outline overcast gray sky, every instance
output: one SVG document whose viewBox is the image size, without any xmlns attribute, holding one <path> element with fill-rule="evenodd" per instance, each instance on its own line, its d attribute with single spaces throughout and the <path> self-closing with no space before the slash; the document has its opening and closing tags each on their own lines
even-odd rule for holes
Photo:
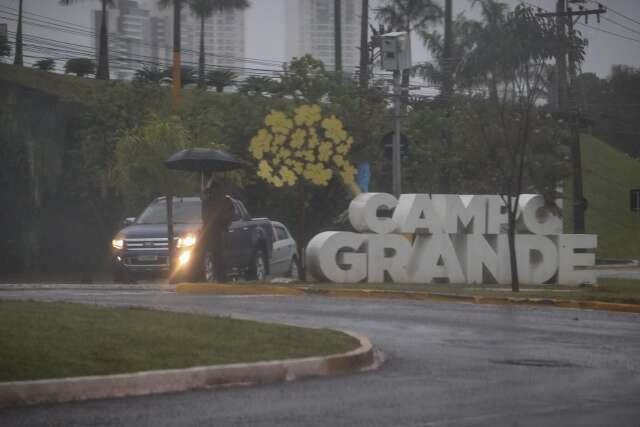
<svg viewBox="0 0 640 427">
<path fill-rule="evenodd" d="M 602 0 L 603 5 L 613 8 L 604 16 L 616 22 L 603 21 L 598 25 L 593 17 L 589 21 L 589 25 L 627 37 L 635 40 L 629 40 L 582 26 L 578 27 L 589 42 L 586 59 L 582 70 L 586 72 L 594 72 L 603 77 L 607 75 L 614 64 L 625 64 L 640 68 L 640 0 Z M 251 0 L 252 6 L 246 13 L 246 57 L 253 58 L 285 61 L 285 49 L 284 0 Z M 90 27 L 89 12 L 99 6 L 98 0 L 81 2 L 70 7 L 61 7 L 58 0 L 24 0 L 25 11 Z M 25 26 L 25 32 L 58 40 L 92 46 L 92 41 L 85 37 L 56 32 L 37 27 Z M 0 23 L 5 22 L 9 24 L 9 31 L 15 31 L 15 23 L 7 13 L 7 7 L 17 8 L 18 0 L 0 0 Z M 463 12 L 470 18 L 479 18 L 479 11 L 471 9 L 469 0 L 454 0 L 454 15 Z M 418 40 L 414 40 L 413 47 L 414 62 L 426 60 L 428 56 L 425 49 Z M 555 0 L 527 0 L 528 3 L 550 10 L 555 8 Z M 515 0 L 506 0 L 512 7 L 520 2 Z M 595 2 L 588 2 L 587 6 L 596 8 Z M 384 0 L 374 0 L 372 4 L 379 3 Z"/>
</svg>

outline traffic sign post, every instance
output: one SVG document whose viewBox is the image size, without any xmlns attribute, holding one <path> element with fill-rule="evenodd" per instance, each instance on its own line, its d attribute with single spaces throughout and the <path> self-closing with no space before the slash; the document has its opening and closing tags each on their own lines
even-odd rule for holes
<svg viewBox="0 0 640 427">
<path fill-rule="evenodd" d="M 640 213 L 640 189 L 632 189 L 634 190 L 630 190 L 630 211 Z"/>
</svg>

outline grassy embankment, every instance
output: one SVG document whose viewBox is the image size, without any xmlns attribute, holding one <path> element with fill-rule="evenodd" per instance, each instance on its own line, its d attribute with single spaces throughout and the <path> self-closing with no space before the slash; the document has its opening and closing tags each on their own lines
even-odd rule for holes
<svg viewBox="0 0 640 427">
<path fill-rule="evenodd" d="M 357 340 L 340 332 L 323 329 L 318 330 L 201 315 L 170 313 L 146 309 L 110 308 L 77 304 L 5 301 L 0 301 L 0 382 L 76 376 L 111 374 L 151 370 L 305 357 L 325 355 L 350 351 L 359 345 Z"/>
<path fill-rule="evenodd" d="M 631 158 L 608 144 L 591 136 L 583 135 L 582 139 L 583 189 L 589 204 L 586 213 L 586 232 L 598 235 L 597 258 L 630 259 L 640 259 L 640 214 L 630 212 L 629 189 L 640 189 L 640 162 Z M 569 233 L 573 231 L 572 222 L 572 212 L 570 200 L 572 191 L 569 183 L 566 193 L 568 198 L 565 202 L 565 232 Z"/>
</svg>

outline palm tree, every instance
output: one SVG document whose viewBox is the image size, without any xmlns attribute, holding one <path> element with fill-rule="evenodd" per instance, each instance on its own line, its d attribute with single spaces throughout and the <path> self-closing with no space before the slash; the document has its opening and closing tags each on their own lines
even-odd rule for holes
<svg viewBox="0 0 640 427">
<path fill-rule="evenodd" d="M 23 0 L 19 0 L 19 5 L 18 20 L 16 32 L 15 51 L 14 65 L 23 66 L 23 39 L 22 35 L 23 35 L 22 31 L 23 11 Z"/>
<path fill-rule="evenodd" d="M 474 54 L 478 36 L 482 27 L 479 22 L 467 19 L 460 14 L 453 22 L 453 34 L 451 58 L 452 62 L 449 68 L 453 85 L 458 88 L 469 87 L 478 72 L 467 62 L 469 57 Z M 433 61 L 417 65 L 413 70 L 426 80 L 438 85 L 444 84 L 445 76 L 444 39 L 442 32 L 420 30 L 419 33 L 425 45 L 431 53 Z"/>
<path fill-rule="evenodd" d="M 166 75 L 165 71 L 160 68 L 159 66 L 154 64 L 155 65 L 147 66 L 146 65 L 141 69 L 137 70 L 134 77 L 134 81 L 139 82 L 150 83 L 154 83 L 159 84 Z"/>
<path fill-rule="evenodd" d="M 272 93 L 276 89 L 277 83 L 272 78 L 264 76 L 250 76 L 242 83 L 239 89 L 239 92 L 243 93 L 261 95 L 264 93 Z"/>
<path fill-rule="evenodd" d="M 214 12 L 222 12 L 230 10 L 242 10 L 248 8 L 250 4 L 247 0 L 189 0 L 189 6 L 191 10 L 200 20 L 200 40 L 199 57 L 198 84 L 200 88 L 206 88 L 205 71 L 205 21 L 212 16 Z"/>
<path fill-rule="evenodd" d="M 502 40 L 509 10 L 507 4 L 501 2 L 496 0 L 473 0 L 472 6 L 480 5 L 483 22 L 482 28 L 477 35 L 477 48 L 474 53 L 469 59 L 471 65 L 475 68 L 478 75 L 480 75 L 489 88 L 489 94 L 491 99 L 497 100 L 498 94 L 497 65 L 500 61 L 500 54 L 497 41 Z"/>
<path fill-rule="evenodd" d="M 43 59 L 39 60 L 33 64 L 33 67 L 38 69 L 42 71 L 46 71 L 49 72 L 54 70 L 55 68 L 55 60 L 51 58 L 47 58 L 49 59 Z"/>
<path fill-rule="evenodd" d="M 109 80 L 110 76 L 109 69 L 108 38 L 107 17 L 107 6 L 114 7 L 114 0 L 100 0 L 102 9 L 100 31 L 99 47 L 96 77 L 98 79 Z M 76 2 L 79 0 L 60 0 L 60 3 L 65 6 Z"/>
<path fill-rule="evenodd" d="M 220 93 L 224 91 L 224 87 L 234 85 L 235 81 L 238 76 L 233 72 L 229 70 L 219 69 L 218 69 L 207 72 L 207 84 L 215 87 L 216 91 Z"/>
<path fill-rule="evenodd" d="M 442 8 L 431 0 L 386 0 L 386 4 L 376 10 L 376 18 L 380 21 L 396 31 L 405 31 L 410 33 L 415 30 L 425 30 L 431 24 L 440 20 L 443 14 Z M 408 88 L 410 75 L 410 70 L 405 70 L 402 74 L 402 88 Z M 403 90 L 404 97 L 406 100 L 407 92 Z"/>
<path fill-rule="evenodd" d="M 196 73 L 195 69 L 191 66 L 185 65 L 180 66 L 180 88 L 184 88 L 185 86 L 194 84 L 197 82 L 196 77 Z M 164 78 L 170 78 L 173 83 L 174 69 L 167 69 L 162 72 Z"/>
</svg>

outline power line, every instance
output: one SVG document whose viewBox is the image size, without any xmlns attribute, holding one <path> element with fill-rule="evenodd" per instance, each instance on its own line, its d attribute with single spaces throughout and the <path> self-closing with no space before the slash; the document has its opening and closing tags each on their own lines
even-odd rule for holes
<svg viewBox="0 0 640 427">
<path fill-rule="evenodd" d="M 640 31 L 638 31 L 634 29 L 624 25 L 614 20 L 603 16 L 602 19 L 612 23 L 619 26 L 624 29 L 637 34 L 640 35 Z"/>
<path fill-rule="evenodd" d="M 25 12 L 25 24 L 74 35 L 79 35 L 93 37 L 97 37 L 97 34 L 90 28 L 66 21 L 44 17 L 45 19 L 30 18 L 26 15 L 34 15 L 39 17 L 43 16 L 27 12 Z M 243 62 L 254 63 L 269 66 L 278 66 L 282 65 L 281 61 L 243 57 L 239 57 L 231 55 L 218 54 L 210 52 L 205 52 L 206 55 L 234 60 L 238 62 Z M 10 11 L 3 11 L 2 8 L 16 10 L 10 7 L 0 5 L 0 14 L 11 15 L 11 17 L 5 16 L 5 19 L 16 21 L 18 14 Z M 129 39 L 118 34 L 110 33 L 110 39 L 130 40 L 139 45 L 153 47 L 151 44 Z M 187 53 L 197 53 L 197 51 L 188 49 L 181 50 Z M 47 22 L 49 20 L 58 22 Z"/>
<path fill-rule="evenodd" d="M 631 18 L 627 15 L 619 12 L 607 5 L 603 6 L 606 10 L 611 12 L 621 17 L 639 25 L 640 25 L 640 21 L 635 19 Z M 601 5 L 601 3 L 596 2 L 592 0 L 590 1 L 593 3 L 599 5 Z"/>
<path fill-rule="evenodd" d="M 637 39 L 629 37 L 613 32 L 596 27 L 592 26 L 591 25 L 578 22 L 577 25 L 581 25 L 581 26 L 611 35 L 624 39 L 638 43 L 640 43 L 640 39 Z"/>
</svg>

